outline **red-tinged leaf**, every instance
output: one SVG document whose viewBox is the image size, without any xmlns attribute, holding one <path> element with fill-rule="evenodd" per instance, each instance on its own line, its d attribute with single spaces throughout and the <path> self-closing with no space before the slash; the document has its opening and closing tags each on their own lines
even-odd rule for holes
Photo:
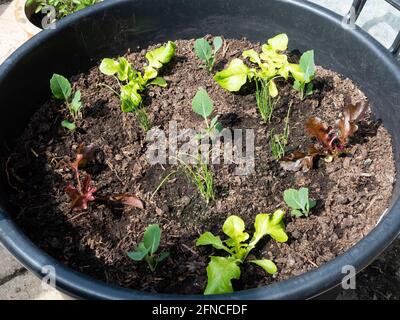
<svg viewBox="0 0 400 320">
<path fill-rule="evenodd" d="M 89 186 L 91 182 L 91 178 L 88 174 L 82 183 L 82 190 L 78 190 L 77 188 L 70 184 L 65 189 L 66 194 L 70 197 L 71 201 L 71 209 L 76 211 L 87 210 L 89 202 L 95 201 L 95 198 L 93 194 L 98 190 L 94 187 Z"/>
<path fill-rule="evenodd" d="M 144 204 L 138 197 L 131 195 L 115 195 L 111 196 L 108 196 L 108 200 L 114 202 L 122 203 L 122 204 L 134 207 L 141 209 L 144 209 Z"/>
<path fill-rule="evenodd" d="M 343 116 L 338 122 L 338 126 L 340 133 L 340 140 L 342 144 L 347 144 L 349 138 L 355 134 L 358 130 L 357 122 L 362 118 L 367 110 L 368 105 L 366 101 L 362 101 L 358 102 L 354 105 L 349 98 L 346 98 L 345 103 L 346 104 L 343 111 Z"/>
<path fill-rule="evenodd" d="M 286 171 L 290 171 L 295 172 L 302 170 L 303 172 L 307 172 L 313 168 L 314 164 L 314 155 L 306 155 L 300 151 L 296 151 L 284 158 L 280 162 L 281 167 Z"/>
<path fill-rule="evenodd" d="M 83 143 L 78 147 L 75 162 L 71 163 L 71 167 L 76 171 L 80 168 L 81 168 L 85 167 L 88 163 L 94 159 L 95 152 L 96 148 L 94 144 L 90 144 L 86 147 Z"/>
<path fill-rule="evenodd" d="M 308 120 L 306 127 L 308 132 L 310 136 L 315 137 L 318 141 L 326 150 L 331 151 L 334 149 L 338 141 L 337 135 L 331 126 L 326 125 L 321 119 L 314 117 Z"/>
</svg>

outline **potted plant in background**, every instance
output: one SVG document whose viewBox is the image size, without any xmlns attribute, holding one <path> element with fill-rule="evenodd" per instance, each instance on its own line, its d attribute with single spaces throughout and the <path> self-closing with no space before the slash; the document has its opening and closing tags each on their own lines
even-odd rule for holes
<svg viewBox="0 0 400 320">
<path fill-rule="evenodd" d="M 73 13 L 93 5 L 102 1 L 103 0 L 66 0 L 62 1 L 58 0 L 16 0 L 16 8 L 15 15 L 22 28 L 27 32 L 29 36 L 33 36 L 51 24 Z"/>
</svg>

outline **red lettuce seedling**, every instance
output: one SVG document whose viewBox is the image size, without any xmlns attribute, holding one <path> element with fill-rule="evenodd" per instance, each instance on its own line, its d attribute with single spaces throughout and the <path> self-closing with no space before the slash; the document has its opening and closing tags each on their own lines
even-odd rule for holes
<svg viewBox="0 0 400 320">
<path fill-rule="evenodd" d="M 314 160 L 317 156 L 330 157 L 337 156 L 346 153 L 346 149 L 348 146 L 349 140 L 359 129 L 357 124 L 365 114 L 367 110 L 367 101 L 361 101 L 354 104 L 352 103 L 350 98 L 346 98 L 342 117 L 336 121 L 336 128 L 328 125 L 319 118 L 315 117 L 310 118 L 306 125 L 307 133 L 318 141 L 319 145 L 310 147 L 308 153 L 308 154 L 298 151 L 296 151 L 290 155 L 283 158 L 281 162 L 281 165 L 284 170 L 291 171 L 300 171 L 298 170 L 309 171 L 313 166 Z"/>
<path fill-rule="evenodd" d="M 347 144 L 350 137 L 354 135 L 358 130 L 357 122 L 364 116 L 367 109 L 367 101 L 362 101 L 358 102 L 354 105 L 348 97 L 345 103 L 346 107 L 345 107 L 343 112 L 343 116 L 337 123 L 340 132 L 339 139 L 343 145 Z"/>
<path fill-rule="evenodd" d="M 71 209 L 76 211 L 85 210 L 88 208 L 88 202 L 96 201 L 93 194 L 98 190 L 94 187 L 90 187 L 91 181 L 91 177 L 88 175 L 86 175 L 82 183 L 78 179 L 78 187 L 75 187 L 71 184 L 68 185 L 65 190 L 66 194 L 70 197 L 71 201 Z"/>
<path fill-rule="evenodd" d="M 71 167 L 75 173 L 75 177 L 77 186 L 76 187 L 71 184 L 68 185 L 65 190 L 66 194 L 71 198 L 71 209 L 76 211 L 85 210 L 88 208 L 88 203 L 98 200 L 101 201 L 108 201 L 116 203 L 120 203 L 126 205 L 139 208 L 140 209 L 144 209 L 144 203 L 136 196 L 124 194 L 119 195 L 93 196 L 97 189 L 96 187 L 91 187 L 91 176 L 87 174 L 82 182 L 81 182 L 79 169 L 86 167 L 88 163 L 94 159 L 96 148 L 94 144 L 90 144 L 86 146 L 82 143 L 77 150 L 75 161 L 70 164 Z"/>
</svg>

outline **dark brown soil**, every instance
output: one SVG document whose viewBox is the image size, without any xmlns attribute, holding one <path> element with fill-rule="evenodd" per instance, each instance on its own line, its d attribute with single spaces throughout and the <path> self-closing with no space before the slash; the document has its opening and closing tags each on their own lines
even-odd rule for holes
<svg viewBox="0 0 400 320">
<path fill-rule="evenodd" d="M 202 293 L 206 282 L 206 267 L 210 254 L 216 253 L 210 248 L 196 248 L 195 241 L 202 232 L 209 231 L 219 234 L 225 218 L 233 213 L 243 218 L 250 232 L 257 213 L 269 213 L 279 208 L 284 208 L 283 191 L 288 188 L 309 187 L 312 198 L 319 200 L 317 206 L 309 218 L 292 219 L 288 214 L 286 220 L 289 242 L 282 244 L 264 240 L 252 254 L 257 257 L 273 259 L 278 264 L 279 272 L 274 279 L 255 267 L 244 264 L 241 280 L 234 283 L 236 290 L 261 286 L 306 272 L 329 261 L 348 249 L 373 229 L 390 202 L 395 174 L 395 170 L 390 135 L 380 124 L 371 118 L 364 123 L 353 142 L 352 157 L 338 159 L 331 163 L 319 161 L 318 168 L 307 173 L 284 172 L 272 157 L 269 148 L 267 133 L 274 125 L 276 132 L 281 132 L 289 103 L 293 103 L 290 125 L 291 130 L 289 147 L 305 149 L 311 141 L 305 132 L 305 121 L 312 116 L 318 116 L 332 125 L 340 115 L 346 95 L 358 100 L 367 98 L 349 79 L 344 79 L 334 72 L 318 67 L 315 83 L 317 91 L 304 102 L 299 101 L 297 94 L 288 84 L 280 84 L 281 99 L 270 126 L 260 121 L 253 91 L 233 95 L 220 88 L 205 70 L 201 69 L 193 51 L 193 41 L 177 41 L 178 47 L 176 58 L 162 71 L 169 84 L 167 88 L 150 88 L 146 94 L 145 104 L 153 126 L 168 130 L 168 121 L 175 120 L 180 128 L 201 128 L 202 120 L 191 110 L 191 101 L 199 87 L 205 87 L 214 101 L 215 115 L 220 115 L 225 128 L 250 128 L 255 130 L 256 142 L 256 173 L 249 176 L 234 176 L 234 166 L 213 166 L 217 198 L 207 206 L 196 189 L 183 174 L 172 179 L 151 200 L 151 195 L 161 181 L 174 167 L 149 166 L 145 152 L 148 146 L 133 114 L 122 114 L 118 97 L 98 84 L 103 83 L 116 87 L 113 79 L 101 74 L 96 66 L 87 73 L 78 75 L 72 79 L 75 89 L 81 90 L 85 106 L 83 120 L 78 124 L 79 129 L 71 133 L 60 127 L 60 122 L 67 115 L 58 101 L 50 100 L 37 111 L 8 161 L 7 172 L 15 192 L 12 203 L 17 207 L 15 219 L 30 238 L 44 250 L 73 269 L 110 283 L 146 291 L 176 293 Z M 146 210 L 92 203 L 87 211 L 82 213 L 71 212 L 64 188 L 69 182 L 73 182 L 73 175 L 68 165 L 80 143 L 94 143 L 101 150 L 96 159 L 96 165 L 87 169 L 98 189 L 98 194 L 119 193 L 134 193 L 146 203 Z M 161 249 L 170 251 L 170 256 L 152 275 L 145 263 L 132 262 L 125 253 L 133 250 L 141 239 L 145 227 L 152 223 L 160 224 L 163 230 Z M 227 41 L 217 61 L 216 70 L 220 70 L 233 58 L 240 57 L 243 50 L 260 46 L 243 41 Z M 127 54 L 128 59 L 139 69 L 145 64 L 144 51 Z"/>
</svg>

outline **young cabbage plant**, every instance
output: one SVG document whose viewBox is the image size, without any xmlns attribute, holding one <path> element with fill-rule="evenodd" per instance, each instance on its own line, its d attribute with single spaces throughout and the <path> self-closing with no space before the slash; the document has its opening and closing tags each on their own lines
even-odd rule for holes
<svg viewBox="0 0 400 320">
<path fill-rule="evenodd" d="M 167 83 L 165 79 L 159 76 L 160 69 L 165 65 L 171 61 L 175 53 L 176 47 L 174 42 L 169 41 L 167 44 L 146 53 L 146 58 L 148 62 L 144 69 L 144 73 L 135 70 L 129 62 L 125 58 L 121 57 L 117 60 L 106 58 L 102 60 L 99 68 L 102 73 L 115 78 L 119 86 L 119 92 L 103 84 L 119 96 L 121 103 L 121 111 L 128 113 L 134 113 L 139 123 L 145 131 L 149 130 L 150 126 L 147 114 L 142 104 L 143 99 L 140 93 L 144 91 L 148 86 L 154 85 L 162 87 L 166 87 Z"/>
<path fill-rule="evenodd" d="M 139 243 L 135 251 L 127 253 L 129 258 L 135 261 L 146 261 L 151 271 L 154 272 L 156 269 L 159 263 L 166 259 L 169 255 L 169 252 L 164 252 L 157 254 L 161 238 L 161 230 L 158 224 L 154 224 L 147 227 L 144 233 L 143 241 Z"/>
<path fill-rule="evenodd" d="M 316 201 L 309 198 L 309 192 L 308 188 L 300 188 L 299 190 L 293 189 L 288 189 L 284 191 L 284 200 L 287 205 L 292 209 L 291 215 L 295 217 L 299 217 L 303 216 L 308 217 L 310 210 L 316 206 Z"/>
<path fill-rule="evenodd" d="M 295 80 L 293 86 L 295 90 L 299 91 L 301 100 L 304 100 L 305 98 L 313 93 L 313 87 L 312 80 L 314 79 L 316 70 L 314 59 L 314 50 L 309 50 L 302 55 L 300 59 L 300 65 L 293 65 L 291 72 Z"/>
<path fill-rule="evenodd" d="M 81 111 L 82 107 L 81 97 L 81 93 L 79 90 L 73 93 L 71 83 L 66 78 L 58 74 L 54 74 L 50 80 L 50 88 L 54 97 L 59 100 L 64 101 L 65 105 L 69 112 L 73 120 L 72 122 L 66 119 L 61 122 L 62 126 L 72 131 L 76 129 L 76 125 L 75 123 L 78 119 L 82 117 Z"/>
<path fill-rule="evenodd" d="M 268 235 L 277 242 L 286 242 L 288 239 L 283 221 L 284 213 L 281 209 L 272 214 L 257 214 L 255 221 L 255 232 L 249 242 L 250 235 L 245 230 L 245 223 L 240 217 L 233 215 L 227 218 L 223 226 L 223 231 L 229 239 L 222 241 L 220 237 L 214 235 L 210 232 L 206 232 L 200 236 L 195 245 L 199 246 L 212 245 L 215 249 L 224 251 L 229 254 L 227 257 L 219 256 L 212 256 L 207 268 L 207 275 L 208 279 L 204 294 L 221 294 L 233 292 L 233 286 L 231 281 L 240 279 L 241 274 L 240 265 L 245 262 L 249 254 L 256 246 L 261 239 Z M 269 274 L 273 275 L 277 273 L 277 267 L 271 260 L 265 259 L 253 260 L 247 261 L 262 268 Z"/>
<path fill-rule="evenodd" d="M 200 38 L 195 41 L 195 45 L 194 46 L 195 52 L 198 57 L 202 61 L 209 72 L 212 72 L 215 62 L 217 53 L 221 48 L 223 44 L 223 41 L 221 37 L 215 37 L 213 40 L 213 49 L 207 40 L 203 38 Z"/>
</svg>

